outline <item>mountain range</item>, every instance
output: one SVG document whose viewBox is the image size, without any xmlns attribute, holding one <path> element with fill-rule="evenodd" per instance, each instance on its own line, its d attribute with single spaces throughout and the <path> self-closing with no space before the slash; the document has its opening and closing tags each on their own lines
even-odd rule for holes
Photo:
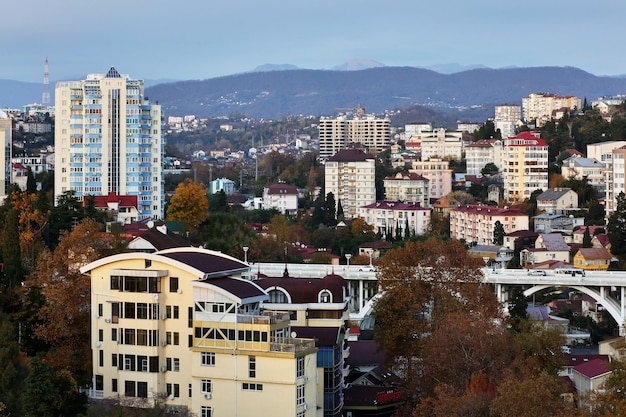
<svg viewBox="0 0 626 417">
<path fill-rule="evenodd" d="M 191 114 L 201 117 L 214 117 L 240 115 L 256 118 L 274 119 L 290 115 L 334 115 L 343 110 L 362 106 L 370 113 L 377 113 L 419 105 L 443 112 L 458 114 L 459 119 L 481 121 L 484 116 L 493 116 L 493 104 L 521 104 L 521 98 L 535 92 L 577 96 L 592 101 L 602 96 L 626 94 L 626 78 L 597 76 L 573 67 L 544 67 L 496 69 L 478 68 L 447 74 L 421 68 L 374 66 L 370 62 L 367 69 L 347 70 L 308 70 L 287 65 L 280 68 L 269 63 L 251 72 L 202 80 L 166 82 L 152 85 L 146 81 L 146 97 L 162 105 L 166 115 L 181 116 Z M 0 106 L 19 107 L 26 103 L 40 102 L 42 84 L 0 80 Z M 354 61 L 351 68 L 358 67 L 359 61 Z"/>
</svg>

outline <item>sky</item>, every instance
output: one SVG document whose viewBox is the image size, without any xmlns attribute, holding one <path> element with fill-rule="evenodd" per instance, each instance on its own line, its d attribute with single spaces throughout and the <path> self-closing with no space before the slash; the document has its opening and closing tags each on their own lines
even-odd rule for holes
<svg viewBox="0 0 626 417">
<path fill-rule="evenodd" d="M 92 73 L 106 73 L 111 66 L 135 79 L 156 80 L 198 80 L 243 73 L 265 64 L 289 64 L 308 69 L 330 69 L 354 58 L 374 60 L 387 66 L 430 67 L 454 62 L 463 66 L 482 65 L 492 68 L 554 66 L 573 66 L 596 75 L 626 75 L 623 20 L 626 15 L 626 0 L 527 0 L 523 2 L 500 0 L 392 0 L 387 2 L 366 0 L 176 0 L 109 0 L 102 2 L 79 0 L 31 0 L 24 2 L 6 0 L 0 9 L 0 79 L 42 82 L 46 56 L 49 61 L 49 81 L 81 79 Z"/>
</svg>

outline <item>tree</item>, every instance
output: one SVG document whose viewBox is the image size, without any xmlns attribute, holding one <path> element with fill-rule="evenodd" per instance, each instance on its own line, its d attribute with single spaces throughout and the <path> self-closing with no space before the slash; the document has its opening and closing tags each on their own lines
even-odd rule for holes
<svg viewBox="0 0 626 417">
<path fill-rule="evenodd" d="M 6 314 L 0 310 L 0 404 L 4 404 L 6 414 L 0 414 L 0 415 L 15 416 L 22 415 L 21 406 L 21 396 L 23 388 L 24 378 L 26 377 L 27 371 L 20 357 L 20 351 L 19 347 L 13 326 Z"/>
<path fill-rule="evenodd" d="M 493 244 L 496 245 L 502 245 L 504 240 L 505 233 L 504 228 L 501 222 L 497 220 L 494 226 L 493 237 Z"/>
<path fill-rule="evenodd" d="M 20 244 L 18 212 L 16 209 L 10 206 L 6 215 L 2 239 L 3 275 L 2 286 L 6 291 L 7 295 L 23 281 L 23 272 Z"/>
<path fill-rule="evenodd" d="M 582 247 L 585 248 L 591 248 L 592 246 L 592 238 L 590 234 L 589 227 L 585 227 L 583 238 Z"/>
<path fill-rule="evenodd" d="M 424 242 L 407 242 L 404 247 L 387 252 L 379 264 L 378 280 L 382 294 L 374 306 L 375 326 L 375 337 L 386 353 L 386 365 L 400 368 L 404 386 L 410 408 L 419 402 L 419 398 L 431 396 L 438 385 L 445 383 L 456 389 L 464 389 L 471 379 L 473 374 L 481 369 L 496 369 L 500 360 L 490 354 L 498 355 L 504 351 L 500 346 L 498 335 L 504 335 L 503 318 L 499 303 L 490 288 L 482 283 L 481 260 L 470 256 L 462 243 L 458 241 L 441 241 L 430 239 Z"/>
<path fill-rule="evenodd" d="M 43 250 L 44 244 L 42 233 L 48 225 L 48 211 L 42 212 L 37 207 L 37 195 L 23 192 L 12 193 L 11 198 L 12 205 L 19 213 L 19 226 L 20 238 L 19 240 L 21 252 L 24 260 L 24 264 L 29 268 L 33 267 L 37 254 Z"/>
<path fill-rule="evenodd" d="M 53 252 L 45 251 L 38 257 L 35 267 L 26 281 L 27 287 L 34 287 L 40 291 L 46 301 L 39 313 L 42 323 L 35 328 L 35 335 L 49 344 L 52 349 L 46 356 L 55 369 L 67 368 L 77 380 L 86 375 L 91 375 L 90 319 L 91 303 L 90 278 L 80 273 L 79 267 L 113 253 L 113 236 L 102 232 L 103 226 L 90 219 L 86 219 L 69 232 L 63 231 L 58 245 Z"/>
<path fill-rule="evenodd" d="M 325 204 L 324 209 L 324 222 L 326 225 L 331 227 L 337 225 L 336 210 L 336 206 L 334 194 L 330 191 L 326 196 Z"/>
<path fill-rule="evenodd" d="M 616 198 L 616 203 L 615 208 L 609 218 L 607 228 L 607 233 L 611 247 L 611 253 L 616 256 L 621 257 L 626 253 L 626 195 L 621 191 Z"/>
<path fill-rule="evenodd" d="M 28 166 L 27 171 L 27 175 L 26 192 L 29 194 L 35 194 L 37 191 L 37 186 L 36 181 L 34 175 L 30 166 Z"/>
<path fill-rule="evenodd" d="M 178 185 L 171 199 L 167 209 L 166 219 L 172 221 L 181 221 L 185 223 L 188 232 L 196 230 L 201 223 L 208 218 L 208 210 L 209 206 L 205 186 L 201 183 L 196 183 L 188 179 Z"/>
<path fill-rule="evenodd" d="M 614 359 L 611 363 L 611 374 L 608 375 L 603 384 L 602 390 L 597 390 L 591 391 L 587 397 L 581 400 L 587 407 L 585 407 L 590 417 L 626 417 L 626 398 L 623 392 L 626 382 L 626 364 L 622 361 Z"/>
<path fill-rule="evenodd" d="M 489 162 L 480 170 L 481 175 L 486 176 L 490 176 L 498 173 L 499 171 L 498 167 L 493 162 Z"/>
</svg>

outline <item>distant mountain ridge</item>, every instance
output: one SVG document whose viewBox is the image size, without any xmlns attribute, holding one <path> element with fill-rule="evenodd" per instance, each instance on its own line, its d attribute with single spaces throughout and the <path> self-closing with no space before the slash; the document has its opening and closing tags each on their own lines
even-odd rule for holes
<svg viewBox="0 0 626 417">
<path fill-rule="evenodd" d="M 296 69 L 285 71 L 254 72 L 196 81 L 185 81 L 157 85 L 146 89 L 150 99 L 159 101 L 168 115 L 225 116 L 237 114 L 258 118 L 277 118 L 289 115 L 337 115 L 337 108 L 353 108 L 360 102 L 371 114 L 418 105 L 448 112 L 467 111 L 484 106 L 486 113 L 479 113 L 480 118 L 486 114 L 493 115 L 493 104 L 521 104 L 521 99 L 533 92 L 543 92 L 561 95 L 574 95 L 592 101 L 602 96 L 626 93 L 626 80 L 622 78 L 600 77 L 572 67 L 547 67 L 492 69 L 479 68 L 451 74 L 442 74 L 430 70 L 411 67 L 380 67 L 356 71 L 316 70 Z"/>
<path fill-rule="evenodd" d="M 561 95 L 574 95 L 591 101 L 606 95 L 626 94 L 626 79 L 617 77 L 600 77 L 572 67 L 542 67 L 497 69 L 479 68 L 448 74 L 444 74 L 423 68 L 382 66 L 360 70 L 328 70 L 290 69 L 264 70 L 262 65 L 258 71 L 208 79 L 170 82 L 154 85 L 146 80 L 146 97 L 162 105 L 166 115 L 179 116 L 191 114 L 201 117 L 214 117 L 234 115 L 243 115 L 255 118 L 278 118 L 290 115 L 336 115 L 339 108 L 354 108 L 359 102 L 370 114 L 419 105 L 449 113 L 458 113 L 460 119 L 468 120 L 472 115 L 476 115 L 475 121 L 484 121 L 485 115 L 493 116 L 493 104 L 521 104 L 521 99 L 533 92 L 543 92 Z M 42 84 L 0 80 L 0 107 L 20 107 L 25 104 L 41 101 Z"/>
</svg>

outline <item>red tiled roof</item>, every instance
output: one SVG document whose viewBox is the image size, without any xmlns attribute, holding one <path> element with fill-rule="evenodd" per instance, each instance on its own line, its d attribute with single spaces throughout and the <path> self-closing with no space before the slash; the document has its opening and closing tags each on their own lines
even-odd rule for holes
<svg viewBox="0 0 626 417">
<path fill-rule="evenodd" d="M 348 285 L 347 281 L 341 276 L 335 274 L 331 274 L 321 278 L 305 278 L 283 277 L 266 277 L 255 280 L 255 283 L 265 290 L 270 290 L 275 287 L 281 288 L 288 292 L 291 298 L 291 303 L 317 303 L 320 291 L 327 290 L 332 294 L 332 303 L 343 303 L 343 288 L 347 291 Z"/>
<path fill-rule="evenodd" d="M 595 359 L 588 362 L 575 366 L 573 370 L 585 376 L 590 379 L 593 379 L 611 372 L 610 367 L 608 362 L 602 359 Z"/>
<path fill-rule="evenodd" d="M 266 293 L 263 291 L 251 281 L 229 277 L 223 277 L 221 278 L 214 278 L 203 281 L 211 285 L 214 285 L 227 291 L 242 299 L 255 297 L 266 296 Z"/>
<path fill-rule="evenodd" d="M 248 265 L 240 261 L 217 252 L 211 253 L 193 251 L 188 248 L 180 248 L 180 250 L 175 250 L 164 252 L 156 252 L 156 254 L 175 260 L 192 267 L 204 273 L 207 278 L 212 277 L 216 277 L 228 275 L 235 272 L 239 272 L 243 269 L 248 269 Z"/>
<path fill-rule="evenodd" d="M 402 172 L 404 173 L 399 173 L 394 176 L 389 176 L 384 178 L 385 181 L 405 181 L 409 180 L 416 181 L 425 181 L 429 182 L 430 180 L 419 174 L 414 172 Z"/>
<path fill-rule="evenodd" d="M 491 206 L 469 205 L 463 205 L 451 210 L 457 212 L 462 212 L 476 214 L 483 214 L 493 216 L 528 216 L 520 210 L 516 209 L 502 208 Z"/>
<path fill-rule="evenodd" d="M 276 183 L 267 187 L 267 194 L 273 195 L 277 194 L 284 195 L 297 195 L 298 191 L 295 186 L 284 183 Z"/>
<path fill-rule="evenodd" d="M 531 132 L 525 131 L 527 132 L 522 132 L 517 135 L 509 137 L 507 141 L 507 146 L 540 146 L 547 147 L 548 145 L 544 140 L 536 136 Z M 524 143 L 520 144 L 516 143 L 510 143 L 511 140 L 522 140 L 530 143 Z"/>
<path fill-rule="evenodd" d="M 138 207 L 138 196 L 134 195 L 117 195 L 114 190 L 105 196 L 93 196 L 94 207 L 99 208 L 107 208 L 109 203 L 113 203 L 117 202 L 120 207 Z M 89 199 L 84 199 L 86 205 Z"/>
<path fill-rule="evenodd" d="M 362 151 L 357 149 L 345 149 L 339 151 L 334 155 L 330 157 L 327 161 L 336 162 L 357 162 L 369 160 L 374 159 L 373 156 Z"/>
</svg>

